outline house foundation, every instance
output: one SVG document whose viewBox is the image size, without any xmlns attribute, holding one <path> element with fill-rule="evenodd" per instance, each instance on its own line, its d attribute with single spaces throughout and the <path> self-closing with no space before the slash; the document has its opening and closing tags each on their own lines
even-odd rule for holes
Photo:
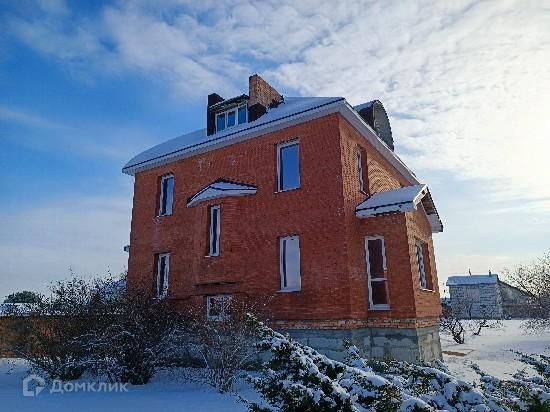
<svg viewBox="0 0 550 412">
<path fill-rule="evenodd" d="M 343 360 L 345 353 L 344 341 L 349 341 L 358 348 L 363 357 L 386 358 L 392 358 L 400 361 L 415 362 L 429 361 L 442 358 L 438 326 L 433 326 L 415 329 L 393 328 L 364 328 L 347 330 L 303 329 L 283 330 L 297 341 L 313 348 L 332 359 Z"/>
<path fill-rule="evenodd" d="M 358 348 L 362 356 L 378 358 L 392 358 L 400 361 L 415 362 L 421 362 L 442 359 L 442 355 L 438 325 L 414 328 L 380 327 L 369 327 L 349 329 L 289 329 L 281 330 L 282 333 L 287 333 L 297 341 L 313 348 L 332 359 L 343 360 L 345 353 L 344 341 L 349 341 Z"/>
</svg>

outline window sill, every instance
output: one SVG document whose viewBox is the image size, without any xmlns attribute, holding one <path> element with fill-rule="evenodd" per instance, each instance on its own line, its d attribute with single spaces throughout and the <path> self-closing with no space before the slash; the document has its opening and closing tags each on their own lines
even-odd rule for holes
<svg viewBox="0 0 550 412">
<path fill-rule="evenodd" d="M 372 311 L 388 311 L 390 310 L 390 306 L 388 305 L 380 305 L 375 307 L 371 307 L 367 310 Z"/>
<path fill-rule="evenodd" d="M 435 290 L 426 288 L 422 288 L 421 286 L 420 290 L 424 292 L 435 293 Z"/>
<path fill-rule="evenodd" d="M 285 289 L 281 289 L 276 292 L 279 293 L 283 293 L 296 292 L 300 292 L 301 290 L 301 288 L 287 288 Z"/>
<path fill-rule="evenodd" d="M 216 255 L 206 255 L 203 257 L 208 258 L 215 258 L 221 256 L 218 254 Z"/>
<path fill-rule="evenodd" d="M 162 215 L 157 215 L 156 218 L 160 218 L 172 216 L 174 214 L 166 214 Z"/>
<path fill-rule="evenodd" d="M 300 189 L 300 187 L 295 187 L 297 188 L 291 188 L 282 190 L 278 190 L 274 192 L 277 194 L 278 193 L 282 193 L 294 191 Z"/>
</svg>

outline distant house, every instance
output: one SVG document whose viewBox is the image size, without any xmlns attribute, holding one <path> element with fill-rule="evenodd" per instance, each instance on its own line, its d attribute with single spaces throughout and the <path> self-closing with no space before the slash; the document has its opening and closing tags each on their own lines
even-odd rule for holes
<svg viewBox="0 0 550 412">
<path fill-rule="evenodd" d="M 464 318 L 491 318 L 495 319 L 519 317 L 527 317 L 532 303 L 530 296 L 524 292 L 500 280 L 497 274 L 493 274 L 489 273 L 488 275 L 462 275 L 452 276 L 448 278 L 447 283 L 450 295 L 450 304 L 453 311 L 458 316 Z"/>
</svg>

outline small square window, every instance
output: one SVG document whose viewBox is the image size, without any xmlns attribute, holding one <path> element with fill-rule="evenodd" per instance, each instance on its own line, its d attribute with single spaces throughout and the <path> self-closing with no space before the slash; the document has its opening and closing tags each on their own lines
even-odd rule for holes
<svg viewBox="0 0 550 412">
<path fill-rule="evenodd" d="M 207 319 L 210 320 L 220 321 L 227 320 L 231 313 L 232 295 L 213 295 L 211 296 L 207 296 Z"/>
</svg>

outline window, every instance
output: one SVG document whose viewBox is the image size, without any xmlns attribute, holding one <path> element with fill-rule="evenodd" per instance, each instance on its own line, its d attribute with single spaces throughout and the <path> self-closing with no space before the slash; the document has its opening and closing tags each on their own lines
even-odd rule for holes
<svg viewBox="0 0 550 412">
<path fill-rule="evenodd" d="M 220 113 L 216 114 L 216 130 L 217 132 L 225 130 L 226 128 L 230 128 L 243 123 L 247 123 L 247 105 L 245 104 Z"/>
<path fill-rule="evenodd" d="M 159 216 L 171 215 L 173 210 L 174 183 L 174 179 L 173 175 L 166 175 L 161 178 L 160 193 L 160 199 Z"/>
<path fill-rule="evenodd" d="M 301 291 L 300 259 L 300 255 L 299 236 L 290 236 L 286 237 L 280 238 L 280 264 L 281 286 L 281 291 Z"/>
<path fill-rule="evenodd" d="M 220 236 L 220 230 L 221 210 L 219 205 L 215 205 L 210 207 L 210 213 L 209 236 L 209 256 L 219 256 Z"/>
<path fill-rule="evenodd" d="M 207 319 L 219 321 L 228 319 L 230 315 L 231 309 L 232 297 L 229 295 L 214 295 L 212 296 L 207 296 Z"/>
<path fill-rule="evenodd" d="M 169 270 L 170 262 L 170 254 L 168 253 L 157 254 L 157 286 L 156 290 L 158 298 L 166 298 L 168 291 Z"/>
<path fill-rule="evenodd" d="M 418 267 L 420 283 L 420 287 L 423 289 L 427 289 L 426 275 L 425 270 L 423 253 L 422 248 L 422 244 L 419 240 L 416 243 L 416 252 Z"/>
<path fill-rule="evenodd" d="M 385 246 L 383 237 L 379 236 L 375 236 L 373 237 L 367 237 L 365 242 L 367 270 L 369 289 L 369 305 L 371 309 L 389 309 L 388 291 L 387 287 Z"/>
<path fill-rule="evenodd" d="M 278 191 L 284 191 L 299 188 L 300 186 L 300 176 L 299 153 L 299 143 L 296 141 L 287 143 L 278 146 L 277 166 L 278 180 Z"/>
<path fill-rule="evenodd" d="M 363 158 L 362 153 L 359 149 L 356 153 L 357 159 L 358 176 L 359 182 L 359 189 L 361 192 L 365 192 L 363 174 Z"/>
<path fill-rule="evenodd" d="M 416 244 L 416 254 L 418 266 L 419 277 L 420 287 L 423 289 L 427 289 L 431 290 L 433 288 L 430 276 L 427 275 L 427 272 L 429 275 L 428 260 L 426 253 L 428 250 L 425 244 L 417 239 Z"/>
</svg>

